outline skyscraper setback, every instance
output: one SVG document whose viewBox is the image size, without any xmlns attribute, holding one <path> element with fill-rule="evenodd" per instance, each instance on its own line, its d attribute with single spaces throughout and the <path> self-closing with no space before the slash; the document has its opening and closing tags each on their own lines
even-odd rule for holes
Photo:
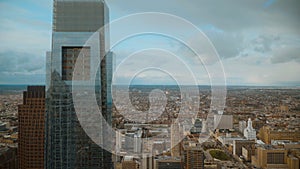
<svg viewBox="0 0 300 169">
<path fill-rule="evenodd" d="M 47 111 L 46 118 L 46 141 L 45 145 L 46 157 L 45 161 L 46 167 L 50 169 L 61 168 L 67 169 L 80 168 L 103 168 L 108 169 L 112 168 L 111 154 L 96 144 L 85 132 L 81 126 L 76 114 L 72 91 L 74 86 L 78 85 L 83 86 L 88 92 L 95 92 L 97 99 L 97 103 L 102 114 L 108 124 L 111 124 L 111 107 L 112 103 L 110 90 L 111 82 L 111 68 L 112 64 L 110 55 L 106 49 L 109 48 L 107 30 L 102 33 L 98 30 L 108 22 L 108 9 L 104 1 L 100 0 L 54 0 L 53 17 L 52 49 L 51 53 L 47 53 L 47 70 L 47 80 L 46 107 Z M 94 64 L 101 59 L 100 68 Z M 97 131 L 100 136 L 103 140 L 103 131 Z M 83 102 L 89 104 L 91 102 L 88 97 Z M 91 75 L 96 74 L 95 80 Z M 90 115 L 87 112 L 86 116 Z"/>
<path fill-rule="evenodd" d="M 19 169 L 40 168 L 40 169 L 44 168 L 44 128 L 45 122 L 44 124 L 45 118 L 45 86 L 28 86 L 27 90 L 23 94 L 23 104 L 18 106 L 19 131 L 18 159 Z"/>
</svg>

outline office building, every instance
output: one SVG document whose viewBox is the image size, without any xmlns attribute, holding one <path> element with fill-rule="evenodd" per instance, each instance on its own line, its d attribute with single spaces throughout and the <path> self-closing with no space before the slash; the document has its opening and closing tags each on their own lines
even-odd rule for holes
<svg viewBox="0 0 300 169">
<path fill-rule="evenodd" d="M 255 154 L 252 158 L 252 164 L 259 168 L 267 169 L 276 168 L 281 168 L 288 169 L 287 160 L 287 151 L 286 149 L 276 148 L 272 146 L 268 145 L 264 146 L 261 146 L 256 148 Z"/>
<path fill-rule="evenodd" d="M 207 120 L 202 120 L 202 128 L 201 133 L 207 134 L 206 133 L 208 132 L 207 125 Z"/>
<path fill-rule="evenodd" d="M 253 155 L 254 157 L 255 153 L 255 146 L 254 144 L 252 145 L 244 145 L 242 148 L 242 156 L 246 162 L 247 161 L 250 162 Z"/>
<path fill-rule="evenodd" d="M 120 132 L 116 132 L 116 149 L 115 147 L 116 154 L 119 154 L 121 152 L 122 144 L 122 137 L 123 137 L 121 132 L 119 131 Z"/>
<path fill-rule="evenodd" d="M 197 119 L 193 122 L 194 126 L 190 129 L 190 133 L 193 134 L 200 134 L 202 130 L 203 124 L 202 120 L 198 119 Z"/>
<path fill-rule="evenodd" d="M 300 134 L 299 130 L 294 129 L 286 129 L 284 128 L 282 129 L 271 126 L 263 126 L 259 131 L 259 137 L 263 142 L 267 144 L 271 144 L 274 140 L 287 140 L 291 141 L 296 142 L 300 141 Z"/>
<path fill-rule="evenodd" d="M 180 157 L 180 142 L 182 135 L 182 128 L 179 123 L 177 119 L 176 121 L 173 121 L 173 124 L 171 126 L 171 153 L 172 157 Z"/>
<path fill-rule="evenodd" d="M 200 143 L 192 142 L 186 142 L 184 143 L 183 144 L 183 165 L 185 168 L 186 169 L 204 169 L 204 155 L 203 150 L 201 147 Z"/>
<path fill-rule="evenodd" d="M 52 50 L 47 53 L 47 66 L 46 119 L 45 168 L 53 169 L 60 168 L 69 169 L 78 168 L 82 169 L 103 168 L 108 169 L 112 168 L 111 153 L 103 149 L 98 143 L 102 145 L 107 145 L 111 140 L 109 135 L 104 129 L 104 120 L 109 126 L 111 123 L 111 113 L 112 101 L 110 92 L 112 64 L 111 55 L 108 51 L 109 47 L 107 29 L 102 32 L 98 30 L 108 22 L 108 9 L 104 1 L 100 0 L 54 0 L 53 17 Z M 94 132 L 93 135 L 87 135 L 85 129 L 80 126 L 83 124 L 77 117 L 78 110 L 75 111 L 74 97 L 81 96 L 81 102 L 76 105 L 85 110 L 80 115 L 87 117 L 85 122 L 93 125 Z M 96 102 L 97 110 L 101 111 L 103 118 L 99 124 L 93 123 L 94 116 L 97 111 L 91 110 L 93 102 Z M 76 87 L 82 87 L 82 92 L 74 93 Z M 92 101 L 91 94 L 95 94 L 96 99 Z M 94 136 L 98 140 L 93 140 L 88 136 Z M 110 146 L 106 146 L 109 150 Z"/>
<path fill-rule="evenodd" d="M 26 91 L 23 94 L 23 104 L 18 106 L 18 111 L 19 129 L 18 136 L 19 140 L 18 147 L 18 157 L 19 169 L 31 169 L 29 168 L 44 169 L 44 142 L 45 136 L 44 132 L 45 120 L 45 86 L 28 86 Z"/>
<path fill-rule="evenodd" d="M 142 141 L 141 134 L 135 134 L 134 137 L 134 153 L 140 154 L 142 151 Z"/>
<path fill-rule="evenodd" d="M 289 157 L 288 155 L 287 162 L 287 163 L 289 167 L 289 169 L 299 169 L 300 167 L 300 159 L 298 155 L 298 158 L 294 156 L 290 155 Z"/>
<path fill-rule="evenodd" d="M 142 154 L 141 167 L 143 169 L 154 169 L 154 164 L 155 166 L 154 160 L 154 156 L 150 153 L 144 153 Z"/>
<path fill-rule="evenodd" d="M 163 157 L 161 158 L 155 159 L 155 165 L 154 169 L 181 169 L 182 167 L 182 163 L 180 158 L 174 157 L 176 158 L 168 157 Z"/>
<path fill-rule="evenodd" d="M 125 136 L 126 136 L 125 139 L 125 144 L 124 149 L 128 152 L 133 152 L 134 148 L 134 137 L 135 133 L 126 133 Z"/>
<path fill-rule="evenodd" d="M 245 146 L 250 145 L 248 146 L 255 145 L 255 140 L 234 140 L 233 143 L 233 155 L 235 155 L 239 157 L 242 156 L 242 147 Z"/>
<path fill-rule="evenodd" d="M 138 163 L 134 157 L 132 156 L 125 156 L 122 162 L 121 168 L 124 169 L 138 169 L 139 167 Z"/>
</svg>

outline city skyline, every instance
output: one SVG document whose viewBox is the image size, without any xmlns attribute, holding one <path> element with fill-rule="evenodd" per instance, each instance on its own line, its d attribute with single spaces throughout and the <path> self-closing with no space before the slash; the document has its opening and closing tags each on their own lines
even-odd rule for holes
<svg viewBox="0 0 300 169">
<path fill-rule="evenodd" d="M 0 6 L 0 36 L 4 41 L 0 45 L 0 169 L 44 168 L 49 169 L 99 169 L 216 169 L 227 168 L 296 169 L 300 167 L 300 82 L 299 75 L 300 24 L 299 20 L 300 4 L 297 0 L 262 0 L 241 2 L 237 0 L 217 1 L 193 0 L 185 2 L 181 0 L 165 1 L 154 0 L 150 1 L 130 0 L 124 1 L 102 0 L 2 0 Z"/>
<path fill-rule="evenodd" d="M 155 1 L 147 2 L 141 2 L 133 0 L 122 2 L 106 0 L 110 10 L 110 21 L 112 21 L 131 14 L 145 12 L 159 12 L 172 14 L 185 19 L 195 25 L 206 34 L 213 44 L 219 54 L 224 67 L 227 83 L 229 85 L 280 86 L 299 86 L 300 82 L 298 76 L 300 72 L 299 65 L 299 57 L 298 50 L 300 46 L 299 22 L 297 22 L 300 3 L 293 0 L 285 1 L 269 0 L 250 2 L 237 2 L 233 1 L 219 2 L 192 1 L 187 4 L 177 0 L 172 3 Z M 1 40 L 5 43 L 1 43 L 0 49 L 1 69 L 0 84 L 45 84 L 45 51 L 49 51 L 51 42 L 52 0 L 38 1 L 34 0 L 20 1 L 5 1 L 0 1 L 0 6 L 3 10 L 0 13 L 2 23 L 0 29 Z M 160 37 L 145 36 L 143 37 L 125 41 L 112 51 L 116 53 L 117 58 L 128 55 L 130 52 L 144 48 L 143 42 L 151 43 L 162 42 L 165 48 L 179 48 L 183 55 L 190 55 L 185 50 L 181 50 L 179 45 L 169 39 L 164 39 Z M 166 80 L 166 77 L 158 73 L 153 76 L 146 73 L 142 76 L 138 77 L 133 81 L 137 84 L 174 84 L 172 81 Z M 209 85 L 205 73 L 202 79 L 199 80 L 199 84 Z M 157 79 L 164 79 L 155 82 L 149 81 L 154 78 Z M 222 7 L 228 5 L 227 9 Z M 172 65 L 172 61 L 168 64 Z"/>
</svg>

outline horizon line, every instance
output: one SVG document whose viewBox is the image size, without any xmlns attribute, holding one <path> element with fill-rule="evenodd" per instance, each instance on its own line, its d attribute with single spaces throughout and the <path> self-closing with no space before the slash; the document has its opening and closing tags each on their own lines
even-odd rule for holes
<svg viewBox="0 0 300 169">
<path fill-rule="evenodd" d="M 285 84 L 287 85 L 280 84 L 264 85 L 246 84 L 229 84 L 225 85 L 212 85 L 215 86 L 219 86 L 236 87 L 300 87 L 300 84 Z M 197 85 L 189 84 L 180 85 L 176 84 L 132 84 L 129 86 L 213 86 L 209 84 L 201 84 Z M 5 84 L 0 84 L 0 86 L 5 86 L 3 85 L 12 86 L 45 86 L 47 85 L 42 83 L 32 84 L 19 84 L 7 83 Z M 127 84 L 116 84 L 112 86 L 127 86 Z"/>
</svg>

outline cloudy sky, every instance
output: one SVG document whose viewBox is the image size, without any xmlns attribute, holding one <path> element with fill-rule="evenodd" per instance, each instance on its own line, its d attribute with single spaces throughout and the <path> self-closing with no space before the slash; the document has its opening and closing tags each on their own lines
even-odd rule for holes
<svg viewBox="0 0 300 169">
<path fill-rule="evenodd" d="M 246 1 L 234 0 L 211 0 L 207 1 L 201 0 L 191 0 L 187 1 L 181 0 L 164 1 L 158 0 L 106 0 L 110 10 L 110 21 L 132 14 L 144 12 L 159 12 L 172 14 L 187 20 L 199 28 L 208 38 L 216 49 L 224 66 L 227 84 L 232 85 L 300 85 L 300 18 L 300 0 L 250 0 Z M 45 78 L 45 52 L 51 50 L 52 0 L 0 0 L 0 7 L 0 84 L 44 84 Z M 114 47 L 115 53 L 123 58 L 137 51 L 152 47 L 146 44 L 159 44 L 164 50 L 175 49 L 182 58 L 190 54 L 186 47 L 171 39 L 148 35 L 129 39 Z M 160 73 L 152 71 L 138 74 L 134 81 L 147 84 L 155 79 L 158 84 L 162 78 L 172 84 L 172 77 L 168 80 Z M 203 68 L 195 63 L 190 65 L 195 68 L 194 74 L 198 74 L 197 80 L 201 84 L 210 83 L 203 70 L 196 71 Z M 154 53 L 144 51 L 139 54 L 150 55 Z M 167 67 L 172 67 L 173 63 L 168 60 Z M 137 64 L 144 61 L 135 59 Z M 189 41 L 193 41 L 193 35 Z M 126 29 L 126 24 L 122 29 Z M 117 64 L 121 63 L 120 59 Z"/>
</svg>

